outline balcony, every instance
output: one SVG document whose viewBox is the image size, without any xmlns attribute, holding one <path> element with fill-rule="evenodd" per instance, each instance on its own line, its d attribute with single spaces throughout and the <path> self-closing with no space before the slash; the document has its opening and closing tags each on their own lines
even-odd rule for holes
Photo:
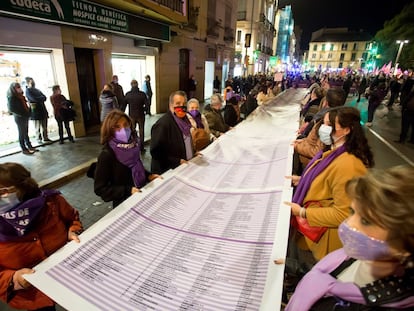
<svg viewBox="0 0 414 311">
<path fill-rule="evenodd" d="M 207 34 L 208 36 L 218 38 L 219 36 L 219 30 L 221 23 L 214 18 L 207 18 Z"/>
<path fill-rule="evenodd" d="M 189 10 L 188 19 L 188 23 L 183 26 L 188 30 L 197 31 L 198 27 L 198 21 L 199 11 L 199 7 L 190 7 Z"/>
<path fill-rule="evenodd" d="M 183 6 L 183 1 L 181 0 L 150 0 L 150 1 L 166 7 L 174 11 L 178 12 L 182 14 L 184 13 Z"/>
</svg>

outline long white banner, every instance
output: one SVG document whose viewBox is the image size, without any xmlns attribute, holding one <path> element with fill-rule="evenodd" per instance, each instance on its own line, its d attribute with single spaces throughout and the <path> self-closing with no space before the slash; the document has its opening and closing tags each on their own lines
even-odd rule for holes
<svg viewBox="0 0 414 311">
<path fill-rule="evenodd" d="M 283 176 L 290 175 L 291 165 L 292 142 L 297 128 L 299 93 L 286 91 L 265 107 L 260 107 L 247 119 L 205 149 L 203 154 L 174 170 L 164 174 L 164 179 L 151 183 L 140 193 L 134 195 L 82 234 L 80 244 L 70 243 L 36 267 L 36 273 L 25 276 L 29 281 L 65 308 L 71 310 L 279 310 L 281 300 L 284 265 L 273 265 L 273 259 L 286 257 L 290 210 L 281 203 L 291 198 L 290 182 Z"/>
</svg>

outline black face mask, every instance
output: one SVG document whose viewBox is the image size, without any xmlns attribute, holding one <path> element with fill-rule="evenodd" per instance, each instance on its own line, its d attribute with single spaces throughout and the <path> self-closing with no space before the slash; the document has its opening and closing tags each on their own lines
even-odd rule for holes
<svg viewBox="0 0 414 311">
<path fill-rule="evenodd" d="M 187 111 L 187 107 L 185 106 L 177 106 L 175 107 L 174 108 L 174 113 L 177 117 L 181 118 L 185 117 Z"/>
</svg>

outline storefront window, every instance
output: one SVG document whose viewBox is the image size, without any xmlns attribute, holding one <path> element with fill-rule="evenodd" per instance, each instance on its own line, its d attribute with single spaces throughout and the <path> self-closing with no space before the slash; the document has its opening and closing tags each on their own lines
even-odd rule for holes
<svg viewBox="0 0 414 311">
<path fill-rule="evenodd" d="M 26 87 L 25 77 L 32 77 L 36 84 L 36 88 L 40 89 L 47 98 L 46 104 L 49 114 L 49 131 L 53 131 L 56 126 L 53 116 L 53 109 L 50 103 L 49 98 L 52 93 L 51 89 L 54 84 L 55 79 L 52 64 L 51 53 L 39 51 L 10 51 L 0 49 L 0 121 L 2 125 L 2 130 L 0 136 L 0 145 L 9 144 L 18 140 L 17 127 L 12 116 L 8 113 L 7 102 L 7 90 L 12 82 L 20 82 L 24 91 Z M 29 136 L 34 137 L 34 125 L 29 121 Z"/>
</svg>

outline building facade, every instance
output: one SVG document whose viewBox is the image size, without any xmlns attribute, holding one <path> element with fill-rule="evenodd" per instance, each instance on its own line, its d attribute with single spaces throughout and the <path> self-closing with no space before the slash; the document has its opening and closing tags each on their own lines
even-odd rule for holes
<svg viewBox="0 0 414 311">
<path fill-rule="evenodd" d="M 334 71 L 346 69 L 351 70 L 369 70 L 375 68 L 376 52 L 372 42 L 372 38 L 367 32 L 352 32 L 345 28 L 324 28 L 313 32 L 309 46 L 309 50 L 306 55 L 307 63 L 307 69 L 311 70 Z"/>
<path fill-rule="evenodd" d="M 293 19 L 291 6 L 288 5 L 278 11 L 278 30 L 276 44 L 276 55 L 280 64 L 284 64 L 287 68 L 287 65 L 292 63 L 293 59 L 295 44 L 293 29 Z"/>
<path fill-rule="evenodd" d="M 186 90 L 188 79 L 193 74 L 197 82 L 195 97 L 202 101 L 209 98 L 213 93 L 213 81 L 217 75 L 223 86 L 227 76 L 233 72 L 234 66 L 234 50 L 237 0 L 190 0 L 188 8 L 188 23 L 171 24 L 172 36 L 170 44 L 163 44 L 163 48 L 160 54 L 160 87 L 169 91 L 159 100 L 168 104 L 168 93 L 173 90 L 178 89 Z"/>
<path fill-rule="evenodd" d="M 239 0 L 237 10 L 237 24 L 235 50 L 235 61 L 234 76 L 245 76 L 258 73 L 267 73 L 271 71 L 271 58 L 274 54 L 274 41 L 276 34 L 275 21 L 278 3 L 278 1 L 260 0 L 261 1 L 251 0 Z"/>
<path fill-rule="evenodd" d="M 0 3 L 0 24 L 2 28 L 0 35 L 0 61 L 1 65 L 0 91 L 5 97 L 6 91 L 11 82 L 23 82 L 25 76 L 33 77 L 38 88 L 49 98 L 53 84 L 59 84 L 64 95 L 76 103 L 75 107 L 78 117 L 73 124 L 75 136 L 84 136 L 90 131 L 95 131 L 100 128 L 99 111 L 99 95 L 105 83 L 110 83 L 113 74 L 119 75 L 119 82 L 126 93 L 130 88 L 130 81 L 135 78 L 141 87 L 146 75 L 150 75 L 154 94 L 152 100 L 152 113 L 165 112 L 168 108 L 168 96 L 173 91 L 186 88 L 189 76 L 193 74 L 198 82 L 195 96 L 201 100 L 211 95 L 214 76 L 224 77 L 233 68 L 234 42 L 236 19 L 235 14 L 236 0 L 219 0 L 207 1 L 195 0 L 143 1 L 105 0 L 88 1 L 84 0 L 67 1 L 63 0 L 25 1 L 5 0 Z M 1 111 L 7 112 L 6 101 L 2 101 Z M 51 104 L 47 100 L 48 111 L 53 115 Z"/>
</svg>

